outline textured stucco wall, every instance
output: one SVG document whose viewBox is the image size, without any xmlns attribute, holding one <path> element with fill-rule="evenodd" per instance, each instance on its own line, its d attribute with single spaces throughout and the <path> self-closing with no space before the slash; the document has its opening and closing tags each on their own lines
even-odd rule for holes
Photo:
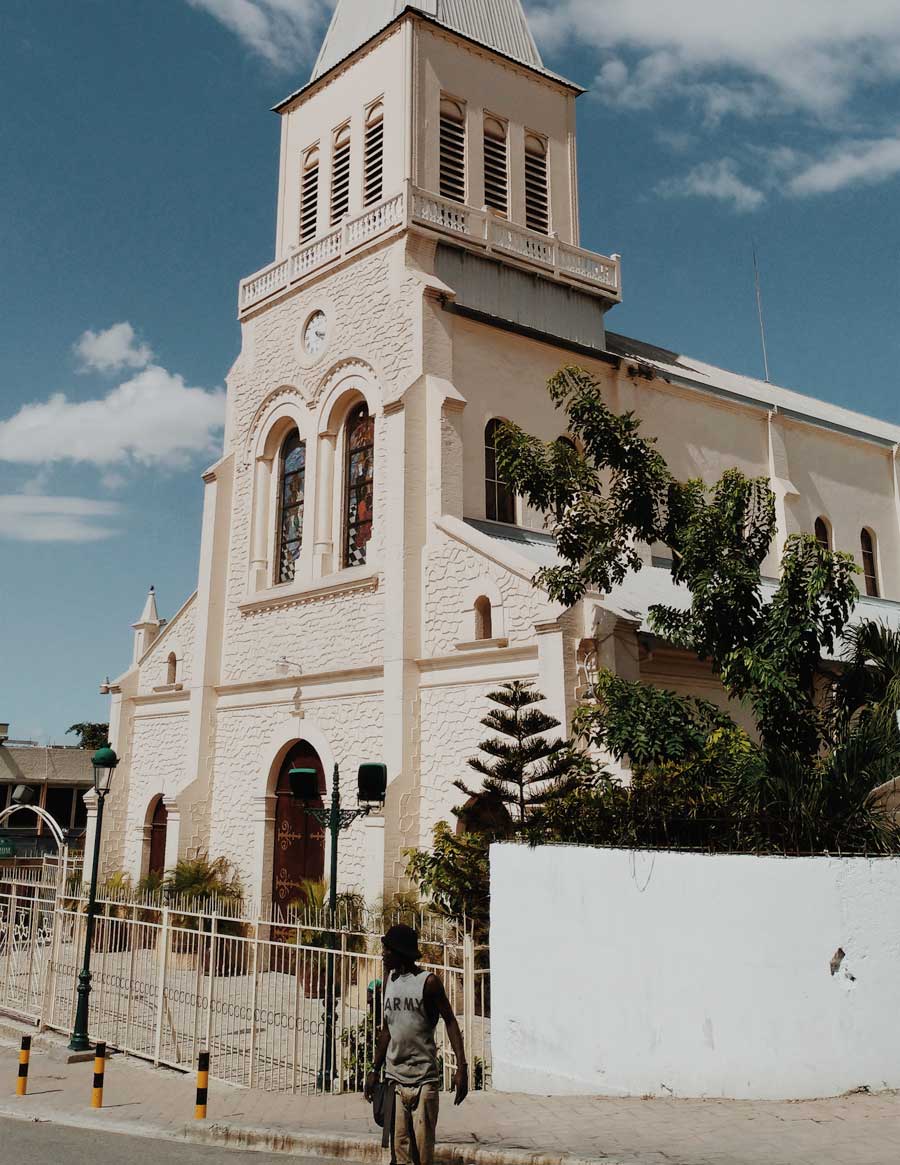
<svg viewBox="0 0 900 1165">
<path fill-rule="evenodd" d="M 340 764 L 343 804 L 356 806 L 356 781 L 359 764 L 371 759 L 380 746 L 384 705 L 377 695 L 315 701 L 305 718 L 297 718 L 292 704 L 221 708 L 217 718 L 210 832 L 210 854 L 225 857 L 235 865 L 248 892 L 268 897 L 271 892 L 271 859 L 274 848 L 273 830 L 257 828 L 261 813 L 260 799 L 270 793 L 275 756 L 288 745 L 307 738 L 318 748 L 322 738 L 331 748 L 330 756 L 320 749 L 330 797 L 333 762 Z M 339 885 L 342 890 L 362 887 L 365 879 L 365 825 L 360 821 L 342 835 L 339 857 Z"/>
<path fill-rule="evenodd" d="M 175 795 L 184 783 L 189 721 L 186 710 L 175 714 L 170 713 L 134 718 L 129 772 L 128 807 L 128 826 L 124 838 L 124 868 L 134 875 L 140 874 L 142 855 L 142 838 L 139 831 L 145 821 L 150 802 L 159 794 Z"/>
<path fill-rule="evenodd" d="M 154 688 L 168 684 L 168 656 L 174 652 L 177 661 L 176 682 L 188 687 L 192 682 L 196 631 L 196 596 L 189 602 L 163 631 L 161 635 L 142 661 L 140 669 L 139 692 L 142 696 L 150 694 Z"/>
<path fill-rule="evenodd" d="M 864 1085 L 873 1089 L 900 1088 L 900 1021 L 894 1001 L 900 966 L 900 859 L 722 856 L 503 845 L 491 848 L 492 1033 L 495 1088 L 539 1094 L 645 1095 L 789 1099 L 835 1095 Z"/>
<path fill-rule="evenodd" d="M 425 651 L 427 655 L 444 655 L 454 651 L 457 643 L 475 640 L 474 600 L 483 589 L 496 608 L 495 591 L 502 599 L 502 610 L 494 610 L 494 635 L 507 637 L 512 645 L 534 642 L 534 623 L 543 617 L 547 606 L 546 597 L 527 580 L 513 574 L 503 566 L 484 557 L 470 547 L 447 536 L 442 536 L 428 548 L 425 570 Z M 489 583 L 486 587 L 478 586 L 483 582 Z"/>
</svg>

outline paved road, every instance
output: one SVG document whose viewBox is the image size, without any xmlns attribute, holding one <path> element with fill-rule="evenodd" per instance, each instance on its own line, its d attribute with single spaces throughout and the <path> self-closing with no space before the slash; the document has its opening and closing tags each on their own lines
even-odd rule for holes
<svg viewBox="0 0 900 1165">
<path fill-rule="evenodd" d="M 69 1128 L 45 1123 L 0 1119 L 0 1156 L 3 1160 L 25 1162 L 29 1165 L 58 1165 L 62 1161 L 69 1165 L 158 1165 L 161 1159 L 176 1165 L 209 1165 L 224 1158 L 236 1165 L 269 1165 L 275 1162 L 284 1165 L 285 1156 L 242 1151 L 228 1151 L 218 1147 L 211 1148 L 159 1141 L 152 1138 Z M 290 1157 L 289 1161 L 304 1165 L 338 1165 L 319 1158 Z"/>
</svg>

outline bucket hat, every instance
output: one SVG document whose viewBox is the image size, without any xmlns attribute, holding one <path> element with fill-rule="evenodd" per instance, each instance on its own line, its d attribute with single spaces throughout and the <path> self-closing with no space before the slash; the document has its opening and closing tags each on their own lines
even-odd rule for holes
<svg viewBox="0 0 900 1165">
<path fill-rule="evenodd" d="M 409 926 L 398 924 L 389 928 L 382 940 L 384 945 L 389 949 L 402 957 L 415 961 L 422 957 L 419 949 L 417 932 Z"/>
</svg>

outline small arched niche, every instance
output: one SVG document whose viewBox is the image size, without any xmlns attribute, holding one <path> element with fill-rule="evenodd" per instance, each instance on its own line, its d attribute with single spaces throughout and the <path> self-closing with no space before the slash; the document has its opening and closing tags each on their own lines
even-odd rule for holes
<svg viewBox="0 0 900 1165">
<path fill-rule="evenodd" d="M 481 595 L 474 601 L 475 631 L 474 637 L 475 641 L 489 640 L 493 638 L 493 610 L 491 601 L 487 596 Z"/>
<path fill-rule="evenodd" d="M 171 652 L 168 656 L 167 661 L 166 683 L 170 686 L 176 685 L 177 677 L 178 661 L 175 652 Z"/>
</svg>

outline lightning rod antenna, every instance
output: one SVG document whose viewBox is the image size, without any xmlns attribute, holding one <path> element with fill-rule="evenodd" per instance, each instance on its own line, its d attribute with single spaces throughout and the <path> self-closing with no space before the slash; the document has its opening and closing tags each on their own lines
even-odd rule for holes
<svg viewBox="0 0 900 1165">
<path fill-rule="evenodd" d="M 762 299 L 760 271 L 755 238 L 752 242 L 756 294 L 760 331 L 766 383 L 771 383 L 767 351 L 766 335 Z"/>
</svg>

